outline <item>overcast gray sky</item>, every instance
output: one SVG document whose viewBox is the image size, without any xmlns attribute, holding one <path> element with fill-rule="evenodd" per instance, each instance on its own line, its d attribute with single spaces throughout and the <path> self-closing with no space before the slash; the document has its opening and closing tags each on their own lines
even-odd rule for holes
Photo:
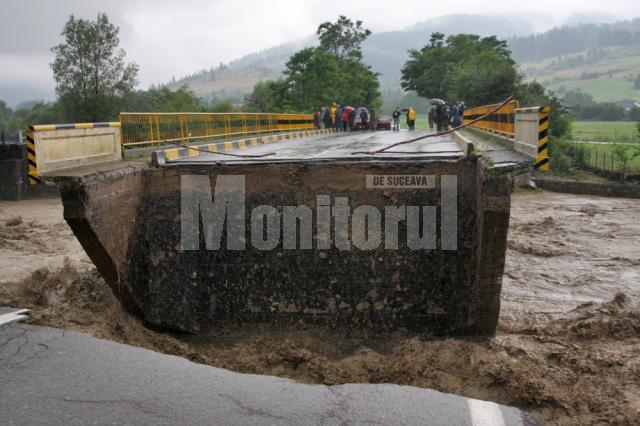
<svg viewBox="0 0 640 426">
<path fill-rule="evenodd" d="M 376 31 L 401 29 L 423 20 L 452 13 L 508 14 L 523 17 L 539 14 L 539 30 L 562 23 L 567 17 L 577 14 L 593 14 L 623 19 L 640 16 L 640 3 L 636 0 L 539 0 L 528 2 L 513 0 L 474 1 L 470 0 L 441 1 L 425 0 L 376 1 L 280 0 L 49 0 L 0 0 L 0 85 L 30 86 L 51 92 L 53 85 L 49 64 L 52 59 L 50 48 L 61 41 L 59 34 L 69 14 L 92 19 L 100 11 L 107 12 L 112 22 L 121 27 L 121 46 L 126 49 L 128 59 L 140 64 L 140 87 L 146 88 L 149 84 L 167 82 L 173 75 L 177 77 L 266 48 L 312 34 L 320 22 L 334 20 L 341 14 L 364 20 L 367 27 Z"/>
</svg>

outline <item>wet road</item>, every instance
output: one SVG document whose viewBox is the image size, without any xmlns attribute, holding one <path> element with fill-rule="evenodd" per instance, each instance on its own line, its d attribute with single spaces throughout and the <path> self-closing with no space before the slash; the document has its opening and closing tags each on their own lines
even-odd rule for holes
<svg viewBox="0 0 640 426">
<path fill-rule="evenodd" d="M 303 384 L 280 378 L 237 373 L 191 362 L 185 359 L 95 338 L 85 334 L 16 323 L 0 326 L 0 424 L 223 424 L 227 425 L 272 424 L 400 424 L 513 425 L 532 424 L 524 413 L 517 409 L 492 403 L 414 387 L 388 384 L 352 384 L 333 386 Z"/>
<path fill-rule="evenodd" d="M 250 145 L 241 150 L 234 150 L 232 154 L 249 155 L 255 155 L 274 154 L 261 158 L 261 160 L 272 161 L 298 159 L 310 160 L 364 158 L 424 158 L 455 159 L 461 157 L 462 153 L 455 142 L 448 135 L 429 138 L 417 142 L 394 148 L 388 153 L 369 155 L 369 151 L 385 147 L 394 143 L 426 135 L 426 132 L 413 132 L 403 131 L 396 133 L 388 131 L 382 131 L 374 132 L 364 131 L 322 135 L 281 141 L 268 144 Z M 220 154 L 208 153 L 195 157 L 189 157 L 177 159 L 171 162 L 200 162 L 255 161 L 255 159 L 236 157 Z"/>
<path fill-rule="evenodd" d="M 432 134 L 434 132 L 415 132 L 401 131 L 396 133 L 388 131 L 373 132 L 365 131 L 330 134 L 286 140 L 262 144 L 248 144 L 243 148 L 224 153 L 199 152 L 197 156 L 187 156 L 173 159 L 166 163 L 208 163 L 259 162 L 331 160 L 392 160 L 420 159 L 425 160 L 456 160 L 463 158 L 463 153 L 450 135 L 435 136 L 395 147 L 384 153 L 370 154 L 370 152 L 397 143 Z M 507 144 L 501 144 L 484 140 L 474 139 L 475 150 L 490 159 L 494 167 L 506 166 L 511 167 L 518 165 L 530 166 L 532 159 L 512 149 Z M 203 146 L 203 151 L 209 151 Z"/>
</svg>

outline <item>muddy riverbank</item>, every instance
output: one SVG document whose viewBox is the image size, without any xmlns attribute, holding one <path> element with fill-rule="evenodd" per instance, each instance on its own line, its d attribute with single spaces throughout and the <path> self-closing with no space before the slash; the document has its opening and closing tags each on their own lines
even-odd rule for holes
<svg viewBox="0 0 640 426">
<path fill-rule="evenodd" d="M 640 424 L 640 201 L 536 192 L 514 195 L 498 335 L 488 340 L 460 339 L 429 340 L 426 336 L 402 331 L 380 335 L 361 332 L 339 333 L 329 330 L 304 326 L 282 328 L 233 326 L 196 336 L 174 335 L 151 330 L 123 311 L 62 220 L 62 208 L 57 199 L 0 204 L 0 304 L 32 308 L 31 323 L 83 331 L 101 338 L 127 343 L 242 372 L 277 375 L 312 383 L 385 382 L 416 385 L 517 406 L 537 413 L 545 421 L 554 424 Z"/>
</svg>

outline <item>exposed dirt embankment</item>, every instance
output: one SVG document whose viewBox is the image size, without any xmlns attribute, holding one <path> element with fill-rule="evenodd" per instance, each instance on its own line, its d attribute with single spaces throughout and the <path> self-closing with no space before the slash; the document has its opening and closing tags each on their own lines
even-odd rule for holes
<svg viewBox="0 0 640 426">
<path fill-rule="evenodd" d="M 50 232 L 54 254 L 50 252 L 52 267 L 23 271 L 21 276 L 0 285 L 0 304 L 32 308 L 32 323 L 83 331 L 93 335 L 185 357 L 201 362 L 242 372 L 278 375 L 312 383 L 385 382 L 415 385 L 508 404 L 537 412 L 546 422 L 557 424 L 640 424 L 640 243 L 640 202 L 538 193 L 514 196 L 501 319 L 498 336 L 484 341 L 458 339 L 432 340 L 414 333 L 404 332 L 371 335 L 363 332 L 342 333 L 310 327 L 229 327 L 198 336 L 173 335 L 146 329 L 140 321 L 124 312 L 104 282 L 80 255 L 64 260 L 64 255 L 78 252 L 72 235 L 61 232 L 61 211 L 50 210 L 52 217 L 41 233 Z M 41 234 L 28 227 L 19 239 L 15 222 L 29 220 L 15 213 L 14 203 L 0 203 L 0 250 L 11 250 L 15 259 L 39 254 L 33 243 Z M 0 268 L 12 267 L 1 252 Z M 23 245 L 7 249 L 11 241 L 23 241 Z"/>
</svg>

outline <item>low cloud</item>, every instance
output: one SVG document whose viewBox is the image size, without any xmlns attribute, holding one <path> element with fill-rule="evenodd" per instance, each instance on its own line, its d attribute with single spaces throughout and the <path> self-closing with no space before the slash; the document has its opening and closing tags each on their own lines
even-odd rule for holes
<svg viewBox="0 0 640 426">
<path fill-rule="evenodd" d="M 610 20 L 611 15 L 629 17 L 640 14 L 640 4 L 632 0 L 612 0 L 604 4 L 599 2 L 540 0 L 531 5 L 503 0 L 479 3 L 471 0 L 459 0 L 455 2 L 426 2 L 422 0 L 405 0 L 398 4 L 381 1 L 353 1 L 340 4 L 340 8 L 330 7 L 325 0 L 300 0 L 261 1 L 240 0 L 228 1 L 194 0 L 178 2 L 166 0 L 112 0 L 108 1 L 82 0 L 41 1 L 35 0 L 10 0 L 2 2 L 2 15 L 0 19 L 0 80 L 3 86 L 27 84 L 39 89 L 52 92 L 53 82 L 49 65 L 52 59 L 50 48 L 61 41 L 60 33 L 70 14 L 93 19 L 99 11 L 106 12 L 112 22 L 120 27 L 121 46 L 126 49 L 128 60 L 140 64 L 141 87 L 146 88 L 149 84 L 166 82 L 173 76 L 179 77 L 279 44 L 313 34 L 318 24 L 327 20 L 335 20 L 340 13 L 366 22 L 365 26 L 377 31 L 401 29 L 422 20 L 453 13 L 511 14 L 527 20 L 534 12 L 538 18 L 535 28 L 544 29 L 560 23 L 576 13 L 606 13 Z"/>
</svg>

